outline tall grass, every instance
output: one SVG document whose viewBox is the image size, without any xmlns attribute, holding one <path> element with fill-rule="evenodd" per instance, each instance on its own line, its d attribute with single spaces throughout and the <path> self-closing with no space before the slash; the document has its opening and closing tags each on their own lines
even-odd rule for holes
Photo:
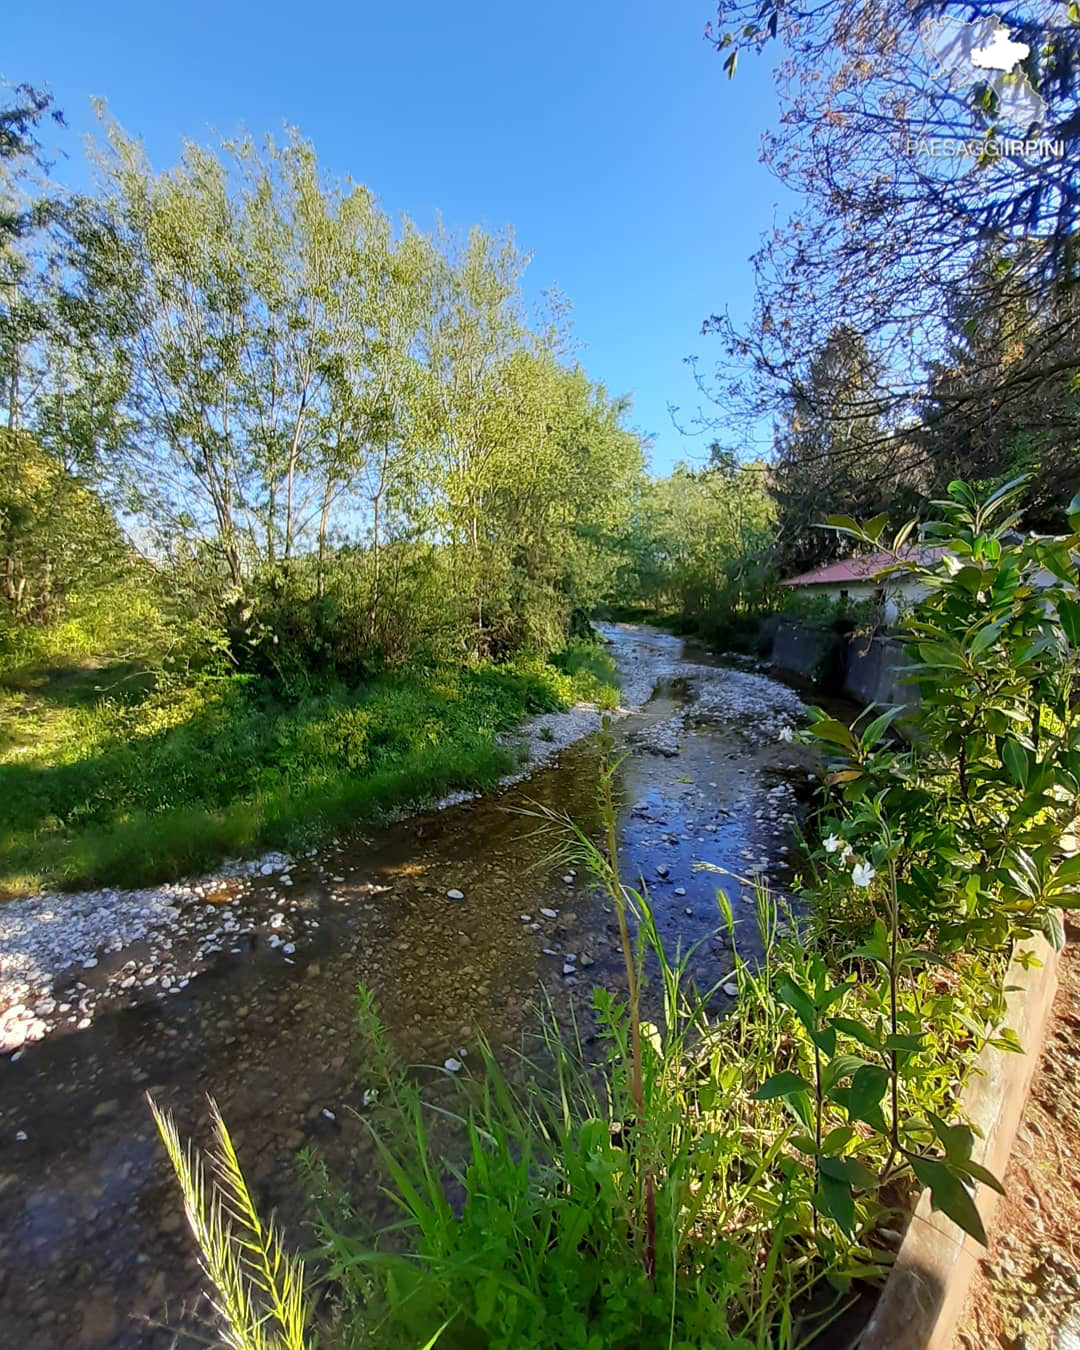
<svg viewBox="0 0 1080 1350">
<path fill-rule="evenodd" d="M 303 1261 L 285 1252 L 274 1224 L 263 1222 L 252 1199 L 229 1132 L 212 1098 L 209 1107 L 216 1142 L 209 1156 L 210 1174 L 192 1145 L 183 1146 L 171 1114 L 162 1112 L 149 1096 L 150 1109 L 178 1181 L 188 1222 L 196 1241 L 204 1274 L 209 1283 L 222 1343 L 234 1350 L 315 1350 L 315 1338 L 311 1331 Z"/>
</svg>

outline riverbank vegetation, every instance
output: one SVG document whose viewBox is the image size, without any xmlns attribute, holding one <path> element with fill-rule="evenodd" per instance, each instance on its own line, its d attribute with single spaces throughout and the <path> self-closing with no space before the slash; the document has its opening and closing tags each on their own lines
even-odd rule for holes
<svg viewBox="0 0 1080 1350">
<path fill-rule="evenodd" d="M 509 234 L 422 232 L 407 220 L 391 222 L 366 187 L 327 179 L 299 134 L 259 146 L 244 138 L 209 148 L 189 144 L 172 170 L 154 171 L 139 144 L 103 115 L 104 142 L 95 153 L 97 195 L 57 199 L 39 186 L 45 97 L 22 88 L 4 118 L 4 295 L 2 358 L 7 420 L 0 436 L 0 888 L 146 881 L 204 867 L 224 854 L 309 843 L 326 831 L 495 781 L 516 759 L 504 736 L 523 717 L 585 700 L 609 707 L 617 696 L 611 661 L 597 648 L 586 617 L 614 581 L 621 534 L 644 473 L 643 440 L 626 426 L 627 404 L 594 383 L 572 358 L 565 302 L 554 293 L 531 315 L 521 288 L 526 259 Z"/>
<path fill-rule="evenodd" d="M 612 763 L 603 768 L 599 796 L 606 833 L 598 844 L 555 811 L 538 812 L 557 861 L 585 866 L 607 894 L 621 932 L 627 969 L 620 991 L 594 990 L 596 1041 L 552 1006 L 540 1011 L 540 1052 L 514 1069 L 499 1065 L 487 1049 L 450 1110 L 428 1104 L 422 1078 L 396 1060 L 368 991 L 360 991 L 367 1117 L 400 1218 L 384 1231 L 366 1231 L 315 1160 L 308 1159 L 321 1242 L 314 1260 L 330 1296 L 323 1330 L 332 1345 L 610 1347 L 635 1345 L 803 1347 L 886 1275 L 918 1187 L 964 1232 L 985 1239 L 972 1187 L 1001 1185 L 973 1156 L 975 1136 L 957 1098 L 973 1060 L 988 1045 L 1006 1054 L 1022 1048 L 1004 1018 L 1003 974 L 1017 942 L 1041 933 L 1060 949 L 1062 909 L 1080 906 L 1080 861 L 1068 846 L 1080 797 L 1080 727 L 1074 697 L 1080 651 L 1080 607 L 1075 580 L 1080 501 L 1071 504 L 1067 538 L 1012 542 L 1020 484 L 981 497 L 955 483 L 934 534 L 948 541 L 948 558 L 919 571 L 931 592 L 905 621 L 912 680 L 920 695 L 918 746 L 891 737 L 898 709 L 865 713 L 851 728 L 813 708 L 802 736 L 827 757 L 795 906 L 782 906 L 759 885 L 755 896 L 763 953 L 751 966 L 732 953 L 735 1014 L 717 1021 L 711 1001 L 661 949 L 647 895 L 618 876 Z M 225 1233 L 221 1197 L 193 1176 L 167 1121 L 161 1121 L 234 1345 L 258 1345 L 269 1315 L 284 1346 L 314 1344 L 314 1320 L 297 1293 L 298 1267 L 250 1264 L 237 1234 Z M 837 519 L 836 528 L 883 547 L 882 523 Z M 241 1187 L 224 1132 L 226 1189 Z M 732 932 L 733 910 L 720 892 L 721 920 Z M 436 1122 L 456 1124 L 454 1152 Z M 908 531 L 888 546 L 899 565 Z M 1031 584 L 1044 571 L 1055 579 L 1040 590 Z"/>
</svg>

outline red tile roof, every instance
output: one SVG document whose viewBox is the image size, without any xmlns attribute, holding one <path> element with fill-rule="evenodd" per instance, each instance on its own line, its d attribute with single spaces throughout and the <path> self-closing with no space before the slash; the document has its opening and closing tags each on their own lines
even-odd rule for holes
<svg viewBox="0 0 1080 1350">
<path fill-rule="evenodd" d="M 892 555 L 884 551 L 865 555 L 860 555 L 838 561 L 783 581 L 785 586 L 832 585 L 872 581 L 876 574 L 895 561 Z M 912 559 L 925 564 L 939 558 L 945 550 L 940 547 L 922 547 L 913 552 Z"/>
</svg>

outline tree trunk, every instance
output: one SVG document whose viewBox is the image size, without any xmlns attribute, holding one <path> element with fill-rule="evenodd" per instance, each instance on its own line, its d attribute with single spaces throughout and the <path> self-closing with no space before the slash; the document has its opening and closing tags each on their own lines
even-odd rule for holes
<svg viewBox="0 0 1080 1350">
<path fill-rule="evenodd" d="M 325 592 L 325 571 L 324 560 L 333 482 L 332 478 L 328 474 L 325 487 L 320 518 L 318 549 L 317 580 L 317 594 L 319 601 L 323 599 Z"/>
</svg>

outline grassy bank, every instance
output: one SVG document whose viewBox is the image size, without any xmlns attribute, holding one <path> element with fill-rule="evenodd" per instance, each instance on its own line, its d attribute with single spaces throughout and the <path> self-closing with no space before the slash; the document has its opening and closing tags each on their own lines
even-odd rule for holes
<svg viewBox="0 0 1080 1350">
<path fill-rule="evenodd" d="M 309 845 L 329 831 L 383 818 L 403 808 L 423 806 L 450 789 L 487 787 L 512 767 L 517 755 L 495 738 L 529 715 L 561 709 L 585 699 L 612 705 L 616 688 L 613 664 L 602 649 L 582 642 L 551 659 L 472 668 L 441 666 L 388 672 L 355 687 L 333 682 L 299 700 L 285 698 L 271 682 L 251 676 L 180 681 L 143 674 L 138 668 L 89 662 L 7 672 L 0 690 L 0 892 L 14 894 L 44 885 L 140 884 L 199 871 L 226 855 L 244 855 L 270 846 L 294 849 Z"/>
</svg>

